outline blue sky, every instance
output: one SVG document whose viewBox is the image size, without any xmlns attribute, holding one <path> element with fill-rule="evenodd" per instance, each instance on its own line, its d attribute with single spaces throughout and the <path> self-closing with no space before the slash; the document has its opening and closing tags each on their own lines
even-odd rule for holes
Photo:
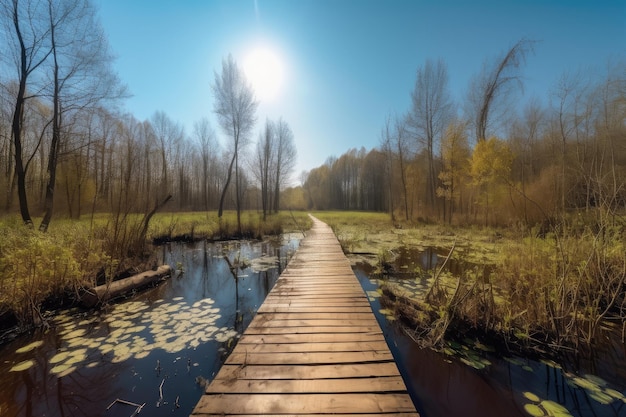
<svg viewBox="0 0 626 417">
<path fill-rule="evenodd" d="M 267 117 L 274 119 L 281 117 L 292 126 L 299 155 L 295 176 L 320 165 L 330 156 L 339 156 L 352 147 L 372 148 L 379 145 L 380 132 L 388 115 L 405 113 L 409 108 L 416 71 L 428 59 L 442 59 L 447 63 L 452 96 L 460 102 L 465 96 L 471 77 L 480 71 L 485 60 L 493 59 L 523 37 L 538 41 L 523 70 L 525 81 L 523 101 L 533 96 L 546 99 L 559 77 L 566 72 L 605 69 L 607 61 L 626 60 L 626 0 L 536 0 L 510 1 L 474 0 L 470 1 L 414 0 L 377 1 L 367 0 L 264 0 L 235 1 L 231 0 L 95 0 L 112 50 L 116 57 L 115 68 L 134 96 L 125 102 L 125 109 L 143 121 L 159 110 L 181 123 L 190 135 L 194 121 L 208 116 L 221 141 L 226 140 L 214 118 L 211 85 L 224 57 L 231 53 L 240 64 L 256 45 L 266 45 L 278 54 L 285 70 L 280 93 L 272 102 L 260 102 L 257 126 L 259 130 Z"/>
</svg>

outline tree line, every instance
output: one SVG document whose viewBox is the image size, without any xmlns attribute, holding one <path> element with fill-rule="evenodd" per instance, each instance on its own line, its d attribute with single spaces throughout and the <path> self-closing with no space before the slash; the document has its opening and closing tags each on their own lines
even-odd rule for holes
<svg viewBox="0 0 626 417">
<path fill-rule="evenodd" d="M 256 119 L 257 102 L 253 90 L 232 56 L 225 57 L 212 85 L 214 112 L 227 140 L 222 145 L 208 118 L 197 121 L 190 133 L 162 111 L 156 111 L 150 119 L 142 121 L 120 111 L 120 105 L 128 95 L 127 89 L 112 69 L 113 59 L 95 9 L 89 0 L 0 0 L 0 14 L 3 42 L 1 46 L 0 65 L 0 193 L 7 198 L 1 210 L 10 213 L 17 209 L 25 225 L 33 226 L 33 213 L 43 216 L 38 229 L 46 231 L 54 213 L 75 218 L 92 211 L 127 212 L 148 212 L 171 198 L 170 208 L 178 210 L 218 210 L 220 217 L 224 209 L 236 209 L 238 214 L 245 208 L 261 209 L 264 214 L 277 211 L 280 206 L 280 195 L 293 169 L 296 156 L 293 133 L 285 120 L 266 121 L 255 150 L 250 146 Z"/>
<path fill-rule="evenodd" d="M 576 211 L 596 213 L 602 220 L 623 213 L 626 197 L 626 62 L 611 63 L 602 74 L 567 73 L 563 75 L 542 100 L 536 97 L 521 105 L 519 92 L 523 87 L 522 67 L 536 43 L 522 39 L 497 59 L 487 61 L 480 72 L 472 78 L 464 102 L 455 104 L 449 91 L 447 68 L 444 61 L 427 61 L 417 70 L 415 85 L 411 93 L 412 104 L 405 114 L 388 117 L 380 135 L 380 145 L 373 150 L 353 149 L 338 157 L 330 157 L 325 164 L 306 173 L 302 182 L 307 208 L 389 211 L 395 218 L 411 221 L 419 219 L 449 222 L 500 225 L 522 222 L 527 224 L 550 223 L 564 214 Z"/>
</svg>

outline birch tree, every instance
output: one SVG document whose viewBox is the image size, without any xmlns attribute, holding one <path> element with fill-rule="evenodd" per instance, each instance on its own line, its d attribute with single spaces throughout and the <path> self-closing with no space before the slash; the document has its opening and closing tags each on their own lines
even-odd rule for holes
<svg viewBox="0 0 626 417">
<path fill-rule="evenodd" d="M 435 166 L 435 153 L 452 112 L 452 104 L 448 88 L 448 79 L 447 68 L 443 60 L 433 61 L 427 60 L 423 68 L 418 68 L 417 77 L 413 92 L 411 94 L 412 106 L 407 119 L 408 125 L 416 139 L 418 146 L 425 147 L 428 161 L 427 180 L 427 197 L 430 205 L 434 209 L 437 185 L 437 174 Z"/>
<path fill-rule="evenodd" d="M 293 132 L 287 123 L 283 119 L 279 119 L 275 126 L 276 136 L 276 162 L 274 170 L 274 178 L 273 211 L 277 214 L 280 204 L 280 190 L 282 186 L 286 184 L 295 166 L 297 155 L 297 151 L 295 145 Z"/>
<path fill-rule="evenodd" d="M 239 169 L 240 150 L 247 144 L 248 136 L 253 128 L 256 121 L 255 113 L 258 106 L 252 88 L 245 78 L 243 71 L 239 68 L 231 54 L 222 61 L 222 73 L 215 73 L 215 81 L 212 87 L 215 98 L 214 111 L 217 115 L 219 123 L 224 133 L 232 139 L 231 146 L 232 153 L 227 172 L 227 177 L 220 198 L 218 213 L 218 217 L 222 217 L 225 197 L 232 178 L 233 168 L 235 176 L 235 195 L 237 215 L 238 231 L 241 232 L 241 206 L 242 194 Z"/>
<path fill-rule="evenodd" d="M 215 156 L 218 150 L 215 133 L 207 118 L 204 118 L 194 124 L 193 133 L 200 150 L 201 164 L 201 170 L 202 174 L 200 179 L 201 185 L 201 193 L 202 204 L 205 210 L 209 210 L 211 199 L 211 178 L 214 174 Z"/>
</svg>

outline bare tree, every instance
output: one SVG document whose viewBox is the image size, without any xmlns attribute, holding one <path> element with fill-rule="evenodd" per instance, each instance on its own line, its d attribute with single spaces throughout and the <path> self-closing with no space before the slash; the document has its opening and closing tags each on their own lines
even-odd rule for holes
<svg viewBox="0 0 626 417">
<path fill-rule="evenodd" d="M 402 191 L 402 197 L 405 215 L 405 220 L 409 220 L 410 216 L 409 205 L 408 182 L 408 162 L 411 151 L 407 129 L 405 120 L 396 117 L 392 127 L 391 121 L 388 117 L 383 133 L 383 149 L 386 149 L 387 157 L 393 159 L 397 158 L 398 163 L 398 167 Z M 391 159 L 388 163 L 390 167 L 393 166 Z M 389 177 L 393 177 L 393 172 L 391 172 Z M 391 205 L 393 211 L 393 203 Z"/>
<path fill-rule="evenodd" d="M 389 117 L 386 120 L 385 127 L 381 130 L 380 143 L 381 149 L 385 156 L 385 172 L 388 182 L 387 186 L 388 190 L 389 211 L 392 221 L 395 221 L 394 204 L 393 180 L 394 164 L 393 165 L 394 156 L 393 145 L 391 140 L 390 123 Z"/>
<path fill-rule="evenodd" d="M 282 118 L 275 124 L 276 136 L 276 164 L 274 170 L 274 194 L 273 209 L 276 214 L 279 209 L 280 191 L 281 187 L 286 184 L 295 166 L 297 155 L 297 151 L 294 142 L 293 132 L 287 123 Z"/>
<path fill-rule="evenodd" d="M 32 81 L 35 71 L 45 62 L 52 51 L 48 43 L 48 34 L 49 30 L 44 19 L 45 15 L 39 6 L 39 2 L 26 0 L 2 1 L 2 15 L 5 25 L 5 30 L 8 34 L 7 38 L 12 40 L 8 54 L 13 56 L 17 72 L 17 82 L 18 86 L 14 100 L 14 108 L 11 128 L 13 153 L 15 158 L 14 174 L 17 181 L 17 189 L 21 216 L 24 223 L 32 228 L 32 221 L 28 205 L 26 186 L 26 175 L 29 164 L 24 162 L 23 148 L 24 118 L 25 102 L 36 95 L 41 86 Z M 11 202 L 13 192 L 9 191 L 7 202 Z M 12 185 L 7 188 L 12 190 Z"/>
<path fill-rule="evenodd" d="M 408 126 L 417 139 L 418 146 L 425 146 L 428 160 L 427 194 L 431 207 L 435 208 L 435 201 L 437 185 L 437 175 L 435 167 L 435 151 L 447 124 L 452 114 L 452 104 L 448 88 L 448 77 L 446 64 L 442 59 L 435 62 L 427 60 L 423 68 L 418 68 L 417 77 L 414 89 L 411 94 L 412 106 L 407 118 Z"/>
<path fill-rule="evenodd" d="M 274 123 L 266 119 L 265 129 L 260 133 L 257 145 L 256 158 L 255 165 L 253 170 L 259 182 L 261 190 L 261 203 L 263 215 L 263 219 L 265 222 L 267 214 L 270 210 L 270 187 L 272 171 L 276 163 L 276 131 Z"/>
<path fill-rule="evenodd" d="M 124 96 L 124 90 L 110 66 L 112 60 L 103 31 L 96 18 L 96 11 L 88 0 L 47 0 L 48 16 L 48 31 L 52 62 L 50 68 L 51 74 L 51 95 L 53 111 L 52 120 L 52 135 L 48 160 L 48 179 L 44 204 L 44 215 L 39 227 L 40 231 L 47 231 L 52 216 L 56 181 L 56 174 L 63 137 L 64 117 L 69 112 L 82 110 L 108 99 L 115 99 Z"/>
<path fill-rule="evenodd" d="M 553 120 L 553 125 L 552 130 L 558 132 L 556 135 L 560 141 L 561 165 L 561 179 L 560 200 L 562 210 L 566 210 L 568 190 L 568 143 L 572 138 L 576 136 L 584 116 L 584 110 L 582 102 L 588 88 L 586 84 L 582 82 L 580 74 L 572 75 L 568 74 L 564 74 L 559 81 L 553 95 L 557 102 L 558 107 L 555 111 L 555 116 L 556 120 Z"/>
<path fill-rule="evenodd" d="M 174 150 L 178 143 L 184 139 L 184 132 L 182 127 L 171 119 L 162 111 L 158 111 L 151 117 L 151 123 L 158 147 L 159 161 L 161 170 L 159 180 L 159 186 L 160 190 L 157 200 L 159 200 L 170 193 L 172 186 L 170 169 L 169 164 L 172 160 Z"/>
<path fill-rule="evenodd" d="M 510 48 L 503 58 L 492 64 L 485 64 L 481 73 L 472 80 L 469 92 L 469 117 L 473 122 L 477 141 L 481 141 L 486 139 L 493 117 L 494 108 L 512 95 L 513 89 L 522 85 L 522 79 L 518 71 L 520 66 L 524 63 L 527 53 L 531 51 L 535 41 L 522 39 Z"/>
<path fill-rule="evenodd" d="M 222 74 L 215 73 L 215 82 L 212 87 L 215 96 L 214 111 L 225 134 L 229 135 L 232 140 L 232 154 L 227 173 L 227 178 L 220 199 L 218 217 L 222 217 L 224 200 L 231 181 L 234 166 L 235 176 L 235 187 L 238 231 L 241 232 L 241 222 L 240 218 L 242 194 L 239 171 L 239 153 L 246 143 L 247 137 L 256 122 L 255 114 L 259 103 L 255 100 L 252 88 L 246 80 L 244 75 L 230 53 L 227 58 L 222 61 Z"/>
<path fill-rule="evenodd" d="M 526 191 L 527 185 L 536 178 L 539 164 L 537 150 L 537 144 L 545 129 L 545 112 L 538 98 L 532 98 L 523 110 L 522 116 L 511 124 L 510 142 L 514 149 L 516 155 L 517 169 L 516 176 L 520 183 L 520 189 L 521 193 L 524 197 L 522 206 L 525 223 L 529 221 L 528 212 L 528 199 Z"/>
<path fill-rule="evenodd" d="M 210 177 L 215 153 L 216 155 L 218 149 L 214 131 L 207 118 L 204 118 L 194 124 L 193 134 L 200 148 L 200 155 L 202 164 L 201 189 L 201 193 L 202 203 L 205 210 L 209 210 L 210 198 Z"/>
</svg>

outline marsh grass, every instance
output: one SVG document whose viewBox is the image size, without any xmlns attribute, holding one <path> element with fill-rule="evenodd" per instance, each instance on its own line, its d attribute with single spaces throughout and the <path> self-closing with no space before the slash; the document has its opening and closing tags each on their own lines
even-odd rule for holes
<svg viewBox="0 0 626 417">
<path fill-rule="evenodd" d="M 152 250 L 148 243 L 158 237 L 181 238 L 186 240 L 207 239 L 257 238 L 310 228 L 311 223 L 306 213 L 296 212 L 282 212 L 268 217 L 265 222 L 257 212 L 244 212 L 242 218 L 242 236 L 236 233 L 236 212 L 227 212 L 220 220 L 214 212 L 202 213 L 158 213 L 151 219 L 146 235 L 142 237 L 145 215 L 130 213 L 83 216 L 80 220 L 58 219 L 50 225 L 48 232 L 44 233 L 25 227 L 16 216 L 8 216 L 0 219 L 0 236 L 4 237 L 0 250 L 0 319 L 6 313 L 13 315 L 21 325 L 41 324 L 45 322 L 42 305 L 46 303 L 57 304 L 78 299 L 80 289 L 112 280 L 125 271 L 139 271 L 150 266 Z"/>
<path fill-rule="evenodd" d="M 567 219 L 547 233 L 540 227 L 534 229 L 459 228 L 428 224 L 392 224 L 387 216 L 364 213 L 315 213 L 319 218 L 330 223 L 347 253 L 369 252 L 376 255 L 378 272 L 384 274 L 385 270 L 379 266 L 389 262 L 388 253 L 399 247 L 448 249 L 455 245 L 454 260 L 476 265 L 453 277 L 446 273 L 434 279 L 436 272 L 420 272 L 430 274 L 430 287 L 426 294 L 409 294 L 399 286 L 389 283 L 383 288 L 389 299 L 394 300 L 389 307 L 401 313 L 412 328 L 416 329 L 424 345 L 438 344 L 461 329 L 470 328 L 500 338 L 506 344 L 529 350 L 590 349 L 602 336 L 600 329 L 609 321 L 626 330 L 626 233 L 620 224 L 588 222 L 578 216 Z"/>
<path fill-rule="evenodd" d="M 276 235 L 285 232 L 298 232 L 302 230 L 308 230 L 311 226 L 311 221 L 306 212 L 292 212 L 284 211 L 268 216 L 264 222 L 261 213 L 254 211 L 243 212 L 241 218 L 241 236 L 237 231 L 237 220 L 235 211 L 224 211 L 222 218 L 217 218 L 217 212 L 193 212 L 171 213 L 157 213 L 152 220 L 148 232 L 149 240 L 160 239 L 164 240 L 207 239 L 216 240 L 238 238 L 262 238 L 269 235 Z"/>
</svg>

